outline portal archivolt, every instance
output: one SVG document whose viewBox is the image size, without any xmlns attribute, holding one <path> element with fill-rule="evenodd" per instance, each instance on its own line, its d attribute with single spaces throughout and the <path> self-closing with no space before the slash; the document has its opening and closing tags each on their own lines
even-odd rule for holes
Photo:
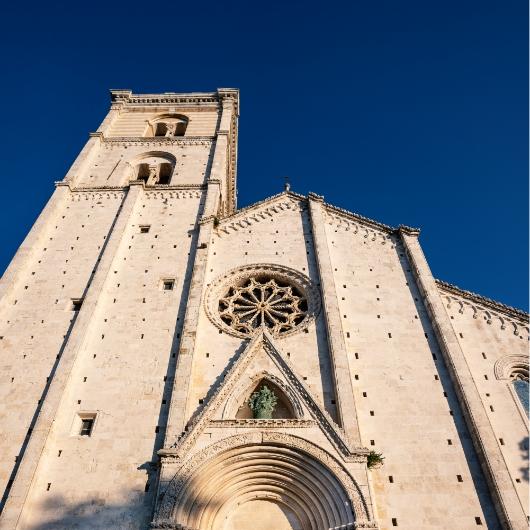
<svg viewBox="0 0 530 530">
<path fill-rule="evenodd" d="M 334 472 L 320 460 L 300 449 L 264 441 L 263 443 L 238 446 L 222 451 L 198 466 L 190 466 L 194 470 L 179 479 L 177 474 L 175 483 L 169 486 L 158 517 L 163 516 L 164 521 L 194 530 L 233 530 L 237 528 L 253 528 L 261 530 L 328 530 L 334 528 L 352 528 L 357 514 L 353 511 L 363 504 L 359 497 L 354 506 L 343 484 Z M 364 512 L 359 519 L 366 519 Z"/>
</svg>

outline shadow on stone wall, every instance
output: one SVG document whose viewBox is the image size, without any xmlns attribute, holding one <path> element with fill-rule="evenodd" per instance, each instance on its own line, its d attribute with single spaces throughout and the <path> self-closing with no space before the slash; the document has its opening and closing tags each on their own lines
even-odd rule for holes
<svg viewBox="0 0 530 530">
<path fill-rule="evenodd" d="M 148 530 L 151 522 L 151 499 L 141 499 L 147 497 L 143 491 L 135 491 L 123 492 L 123 497 L 130 498 L 130 502 L 112 503 L 105 500 L 103 490 L 101 495 L 97 495 L 90 499 L 83 502 L 74 503 L 61 496 L 53 495 L 49 492 L 42 495 L 51 495 L 42 502 L 39 517 L 39 521 L 27 526 L 28 530 L 79 530 L 83 529 L 100 530 L 112 529 L 117 530 Z"/>
<path fill-rule="evenodd" d="M 529 437 L 525 437 L 519 444 L 519 447 L 521 451 L 523 459 L 527 462 L 526 466 L 520 468 L 522 475 L 523 480 L 527 482 L 529 481 L 529 469 L 528 465 L 529 459 Z"/>
</svg>

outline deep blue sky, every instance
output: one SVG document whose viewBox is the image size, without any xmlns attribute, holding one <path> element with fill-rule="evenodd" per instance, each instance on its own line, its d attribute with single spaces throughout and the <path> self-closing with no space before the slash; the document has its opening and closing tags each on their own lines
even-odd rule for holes
<svg viewBox="0 0 530 530">
<path fill-rule="evenodd" d="M 4 229 L 0 255 L 0 270 L 4 269 L 53 190 L 53 181 L 61 179 L 86 140 L 88 132 L 96 129 L 109 107 L 108 88 L 130 88 L 136 92 L 205 91 L 237 86 L 241 91 L 239 178 L 239 206 L 244 206 L 282 190 L 282 175 L 290 175 L 294 191 L 306 194 L 310 190 L 324 195 L 327 201 L 391 225 L 405 224 L 421 227 L 423 247 L 436 277 L 511 305 L 528 309 L 528 9 L 526 0 L 495 0 L 292 2 L 203 2 L 99 2 L 9 3 L 2 14 L 1 96 L 3 119 L 1 134 L 3 193 L 0 221 Z"/>
</svg>

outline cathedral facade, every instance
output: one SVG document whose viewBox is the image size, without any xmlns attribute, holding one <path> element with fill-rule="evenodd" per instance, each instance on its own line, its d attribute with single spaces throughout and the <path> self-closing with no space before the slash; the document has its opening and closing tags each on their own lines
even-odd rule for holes
<svg viewBox="0 0 530 530">
<path fill-rule="evenodd" d="M 420 246 L 418 228 L 391 227 L 327 203 L 320 194 L 299 195 L 289 190 L 238 210 L 236 181 L 239 93 L 231 88 L 210 93 L 135 94 L 127 90 L 111 90 L 111 108 L 49 200 L 0 281 L 0 442 L 1 530 L 24 529 L 336 530 L 401 528 L 412 530 L 528 529 L 528 314 L 435 279 Z"/>
</svg>

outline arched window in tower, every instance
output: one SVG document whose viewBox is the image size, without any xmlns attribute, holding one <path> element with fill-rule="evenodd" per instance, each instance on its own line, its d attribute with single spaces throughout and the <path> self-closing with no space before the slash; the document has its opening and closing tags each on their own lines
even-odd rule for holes
<svg viewBox="0 0 530 530">
<path fill-rule="evenodd" d="M 511 383 L 518 398 L 528 417 L 530 417 L 529 402 L 529 375 L 527 367 L 517 367 L 512 370 L 511 376 L 510 374 Z"/>
<path fill-rule="evenodd" d="M 130 180 L 140 180 L 144 182 L 146 186 L 165 185 L 169 185 L 173 174 L 176 163 L 176 159 L 172 154 L 164 152 L 149 152 L 141 155 L 129 163 L 131 168 L 130 173 Z"/>
<path fill-rule="evenodd" d="M 155 120 L 151 121 L 146 134 L 149 136 L 151 130 L 151 134 L 156 137 L 175 137 L 184 136 L 188 125 L 188 117 L 181 115 L 164 115 L 156 118 Z"/>
</svg>

